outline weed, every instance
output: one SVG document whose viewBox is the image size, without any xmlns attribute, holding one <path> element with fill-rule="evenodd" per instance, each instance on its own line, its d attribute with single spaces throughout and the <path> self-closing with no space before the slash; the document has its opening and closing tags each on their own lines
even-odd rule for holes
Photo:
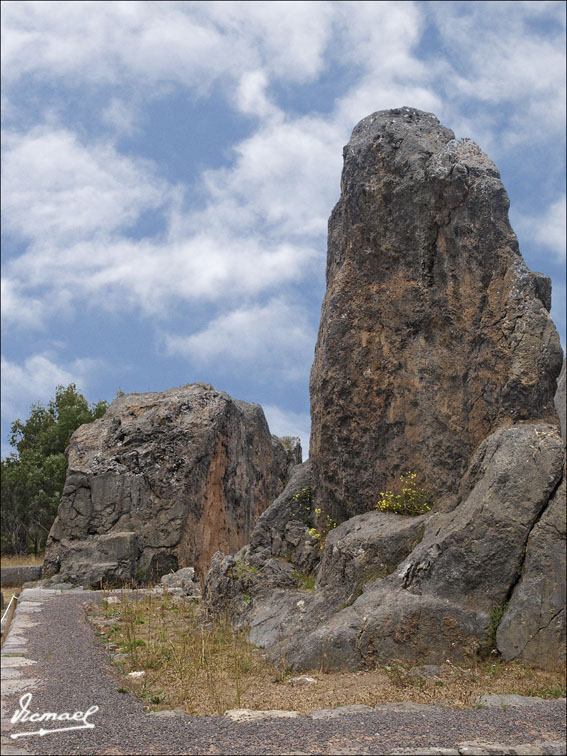
<svg viewBox="0 0 567 756">
<path fill-rule="evenodd" d="M 44 561 L 43 552 L 37 555 L 29 554 L 7 555 L 2 555 L 0 559 L 0 563 L 2 567 L 26 566 L 29 565 L 42 565 Z"/>
<path fill-rule="evenodd" d="M 241 581 L 250 581 L 252 577 L 260 573 L 260 569 L 256 566 L 250 564 L 246 561 L 242 560 L 235 563 L 236 577 Z"/>
<path fill-rule="evenodd" d="M 409 516 L 414 516 L 424 514 L 432 508 L 432 503 L 428 494 L 417 483 L 417 474 L 408 472 L 400 476 L 400 491 L 397 492 L 388 490 L 380 493 L 380 498 L 376 505 L 377 511 L 389 512 Z"/>
<path fill-rule="evenodd" d="M 302 488 L 300 492 L 294 494 L 293 499 L 297 508 L 296 511 L 292 511 L 292 516 L 299 515 L 303 520 L 305 524 L 309 524 L 311 522 L 312 514 L 312 508 L 314 501 L 313 493 L 311 487 L 307 485 L 307 487 Z"/>
<path fill-rule="evenodd" d="M 508 606 L 508 602 L 506 602 L 501 605 L 493 607 L 489 613 L 490 617 L 490 621 L 485 633 L 485 637 L 482 644 L 481 643 L 480 653 L 483 658 L 490 654 L 495 655 L 499 655 L 496 646 L 496 635 L 498 627 Z"/>
<path fill-rule="evenodd" d="M 294 709 L 305 713 L 311 710 L 357 703 L 371 706 L 400 699 L 422 703 L 440 702 L 459 707 L 478 707 L 480 695 L 513 693 L 553 699 L 565 694 L 563 671 L 546 672 L 498 660 L 478 661 L 467 667 L 451 663 L 442 664 L 435 678 L 426 678 L 405 662 L 390 663 L 389 668 L 366 669 L 358 674 L 328 671 L 327 647 L 322 648 L 320 668 L 310 672 L 318 677 L 316 686 L 294 687 L 288 681 L 290 669 L 286 646 L 282 641 L 282 654 L 277 664 L 272 663 L 263 652 L 250 643 L 248 629 L 234 630 L 227 615 L 204 624 L 198 606 L 169 595 L 139 597 L 139 601 L 131 601 L 126 593 L 117 607 L 119 612 L 112 627 L 104 626 L 102 637 L 113 650 L 132 641 L 144 641 L 131 646 L 124 657 L 116 659 L 117 671 L 125 676 L 132 671 L 145 671 L 143 681 L 135 683 L 126 677 L 120 683 L 122 692 L 130 691 L 151 706 L 185 709 L 189 714 L 212 715 L 221 713 L 230 708 L 274 709 Z M 97 606 L 92 616 L 104 616 L 104 610 Z"/>
<path fill-rule="evenodd" d="M 329 514 L 323 513 L 321 508 L 315 508 L 315 513 L 319 527 L 314 527 L 309 530 L 309 535 L 317 541 L 318 547 L 322 550 L 325 545 L 327 536 L 330 531 L 338 526 L 338 522 L 331 518 Z"/>
<path fill-rule="evenodd" d="M 309 591 L 314 590 L 315 586 L 315 575 L 309 575 L 299 572 L 295 571 L 290 574 L 299 583 L 299 587 L 303 590 L 307 590 Z"/>
</svg>

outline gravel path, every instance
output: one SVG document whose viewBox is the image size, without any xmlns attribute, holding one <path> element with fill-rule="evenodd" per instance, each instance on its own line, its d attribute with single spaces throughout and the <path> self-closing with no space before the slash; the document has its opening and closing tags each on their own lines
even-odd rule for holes
<svg viewBox="0 0 567 756">
<path fill-rule="evenodd" d="M 95 729 L 21 738 L 13 745 L 34 754 L 293 754 L 385 754 L 397 749 L 424 749 L 432 746 L 453 748 L 464 741 L 498 742 L 510 745 L 565 740 L 565 703 L 554 701 L 504 710 L 497 707 L 463 710 L 431 706 L 426 712 L 375 711 L 319 720 L 302 717 L 294 719 L 275 719 L 254 723 L 234 723 L 224 717 L 165 717 L 146 713 L 142 703 L 117 691 L 120 686 L 101 643 L 97 640 L 85 617 L 84 602 L 98 599 L 94 592 L 57 595 L 44 601 L 33 618 L 39 623 L 27 630 L 26 657 L 34 660 L 33 677 L 40 680 L 33 690 L 32 711 L 73 712 L 97 705 L 100 709 L 89 718 Z M 4 696 L 5 712 L 9 715 L 18 709 L 20 693 Z M 39 725 L 27 722 L 11 726 L 11 732 L 32 732 Z"/>
</svg>

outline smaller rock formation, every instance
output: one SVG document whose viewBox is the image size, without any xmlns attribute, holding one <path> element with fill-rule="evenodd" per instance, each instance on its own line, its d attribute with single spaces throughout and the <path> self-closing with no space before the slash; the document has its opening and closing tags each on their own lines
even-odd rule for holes
<svg viewBox="0 0 567 756">
<path fill-rule="evenodd" d="M 155 591 L 160 592 L 166 590 L 170 593 L 188 598 L 199 598 L 201 594 L 200 586 L 195 577 L 195 571 L 193 567 L 186 567 L 174 572 L 163 575 L 160 582 L 160 586 L 156 586 Z"/>
<path fill-rule="evenodd" d="M 508 658 L 521 658 L 543 667 L 556 664 L 558 645 L 565 636 L 564 564 L 560 549 L 554 550 L 565 527 L 558 510 L 562 500 L 563 445 L 554 425 L 524 424 L 498 430 L 480 445 L 462 482 L 457 507 L 449 512 L 433 512 L 414 518 L 376 511 L 356 516 L 328 532 L 322 552 L 310 531 L 315 518 L 298 510 L 297 504 L 313 476 L 310 462 L 296 468 L 286 490 L 257 521 L 249 545 L 232 557 L 215 554 L 204 587 L 205 600 L 217 611 L 229 611 L 236 625 L 250 627 L 252 642 L 270 649 L 277 658 L 285 653 L 286 663 L 299 670 L 322 667 L 355 669 L 396 659 L 423 664 L 438 664 L 448 658 L 460 662 L 497 647 Z M 302 569 L 313 572 L 317 579 L 308 583 Z"/>
<path fill-rule="evenodd" d="M 129 394 L 114 401 L 102 419 L 80 427 L 73 435 L 68 450 L 68 473 L 57 516 L 48 539 L 45 560 L 45 575 L 58 573 L 56 579 L 87 584 L 155 578 L 183 566 L 194 566 L 199 574 L 205 573 L 212 555 L 216 550 L 235 551 L 248 541 L 254 520 L 282 490 L 295 463 L 301 456 L 301 446 L 289 438 L 284 445 L 270 433 L 261 406 L 237 400 L 205 384 L 193 384 L 159 393 Z"/>
<path fill-rule="evenodd" d="M 19 565 L 21 566 L 2 567 L 0 571 L 1 581 L 1 586 L 20 586 L 27 582 L 38 580 L 42 577 L 43 565 Z"/>
</svg>

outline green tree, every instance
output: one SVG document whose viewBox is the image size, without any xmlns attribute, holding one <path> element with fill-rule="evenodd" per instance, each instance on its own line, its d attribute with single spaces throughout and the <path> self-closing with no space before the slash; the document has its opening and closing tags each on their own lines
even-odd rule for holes
<svg viewBox="0 0 567 756">
<path fill-rule="evenodd" d="M 103 416 L 109 404 L 104 401 L 89 405 L 86 399 L 77 390 L 74 383 L 67 387 L 57 386 L 55 396 L 46 407 L 39 403 L 31 405 L 29 418 L 24 422 L 17 420 L 11 426 L 10 442 L 18 451 L 1 461 L 2 481 L 1 513 L 2 517 L 1 532 L 2 549 L 9 553 L 37 553 L 44 548 L 46 539 L 55 516 L 65 480 L 67 467 L 65 452 L 72 434 L 80 425 L 91 422 Z"/>
</svg>

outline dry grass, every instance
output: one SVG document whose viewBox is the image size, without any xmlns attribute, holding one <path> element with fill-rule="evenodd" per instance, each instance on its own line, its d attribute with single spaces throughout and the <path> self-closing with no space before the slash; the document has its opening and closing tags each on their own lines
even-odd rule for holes
<svg viewBox="0 0 567 756">
<path fill-rule="evenodd" d="M 43 554 L 37 556 L 31 555 L 2 555 L 0 558 L 0 567 L 9 567 L 29 565 L 39 565 L 43 564 L 44 558 Z"/>
<path fill-rule="evenodd" d="M 304 713 L 314 709 L 354 704 L 374 705 L 391 701 L 434 702 L 463 707 L 472 706 L 480 695 L 490 693 L 512 693 L 550 697 L 565 695 L 565 676 L 561 673 L 532 670 L 515 663 L 507 664 L 497 661 L 478 663 L 466 668 L 444 663 L 438 677 L 423 679 L 417 671 L 400 664 L 362 672 L 311 673 L 318 682 L 307 686 L 295 686 L 286 670 L 275 668 L 259 649 L 254 648 L 243 634 L 234 633 L 226 619 L 206 629 L 199 622 L 196 604 L 166 595 L 145 597 L 136 602 L 123 593 L 121 601 L 90 609 L 91 619 L 113 656 L 121 674 L 120 689 L 124 692 L 130 691 L 147 702 L 150 708 L 181 708 L 193 715 L 221 714 L 229 708 L 278 709 L 297 710 Z M 132 670 L 146 673 L 135 679 L 126 677 Z"/>
<path fill-rule="evenodd" d="M 9 602 L 14 594 L 18 594 L 21 593 L 21 589 L 16 586 L 3 586 L 1 590 L 4 597 L 5 605 L 7 607 Z"/>
</svg>

